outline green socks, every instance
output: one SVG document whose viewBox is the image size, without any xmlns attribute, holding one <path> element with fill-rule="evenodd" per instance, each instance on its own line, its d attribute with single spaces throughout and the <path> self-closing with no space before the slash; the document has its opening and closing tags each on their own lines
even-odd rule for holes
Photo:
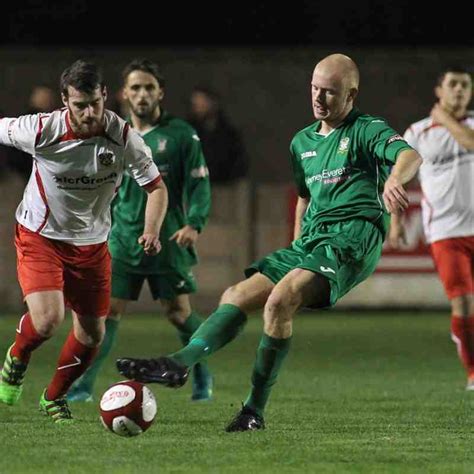
<svg viewBox="0 0 474 474">
<path fill-rule="evenodd" d="M 200 326 L 203 322 L 203 319 L 199 317 L 197 313 L 192 312 L 185 322 L 178 329 L 179 337 L 183 345 L 184 346 L 188 344 L 190 339 L 193 334 Z"/>
<path fill-rule="evenodd" d="M 269 336 L 264 333 L 261 339 L 257 350 L 255 363 L 252 375 L 252 389 L 244 405 L 252 409 L 262 416 L 263 412 L 271 391 L 272 387 L 275 383 L 282 364 L 289 350 L 291 338 L 283 339 L 276 339 Z"/>
<path fill-rule="evenodd" d="M 247 318 L 245 314 L 237 306 L 229 304 L 222 304 L 203 322 L 192 336 L 187 346 L 169 356 L 186 366 L 190 367 L 219 349 L 235 338 L 243 328 Z"/>
<path fill-rule="evenodd" d="M 98 353 L 92 363 L 89 367 L 75 384 L 76 385 L 80 384 L 80 387 L 91 393 L 97 377 L 98 373 L 103 365 L 109 354 L 115 342 L 120 321 L 118 320 L 108 318 L 105 322 L 106 332 Z"/>
</svg>

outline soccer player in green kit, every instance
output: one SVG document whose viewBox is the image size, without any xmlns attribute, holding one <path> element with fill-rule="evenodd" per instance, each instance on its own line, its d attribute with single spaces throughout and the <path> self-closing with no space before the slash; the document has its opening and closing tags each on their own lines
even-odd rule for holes
<svg viewBox="0 0 474 474">
<path fill-rule="evenodd" d="M 98 372 L 111 349 L 115 339 L 120 318 L 130 300 L 137 300 L 144 281 L 148 280 L 153 298 L 159 299 L 169 321 L 177 328 L 184 345 L 202 322 L 199 316 L 190 308 L 189 294 L 197 290 L 191 268 L 197 261 L 194 245 L 208 218 L 211 197 L 209 175 L 199 139 L 195 131 L 188 123 L 169 114 L 160 104 L 164 95 L 165 81 L 157 65 L 147 60 L 134 60 L 126 66 L 123 72 L 124 96 L 130 108 L 130 123 L 138 131 L 152 152 L 153 157 L 168 188 L 169 198 L 168 210 L 160 232 L 161 250 L 157 256 L 146 256 L 137 240 L 144 226 L 146 194 L 126 175 L 113 205 L 113 223 L 108 245 L 112 256 L 112 291 L 111 310 L 106 322 L 106 335 L 99 354 L 94 363 L 69 391 L 68 399 L 72 401 L 92 401 L 93 386 Z M 192 400 L 209 400 L 212 396 L 212 378 L 205 361 L 194 365 Z"/>
<path fill-rule="evenodd" d="M 316 64 L 311 81 L 312 106 L 316 122 L 297 133 L 291 143 L 290 149 L 294 175 L 299 194 L 296 211 L 295 239 L 289 247 L 277 251 L 250 266 L 246 271 L 247 278 L 224 292 L 217 309 L 193 335 L 188 345 L 176 353 L 154 359 L 117 359 L 117 368 L 122 375 L 144 382 L 154 382 L 176 387 L 184 385 L 190 368 L 231 341 L 243 327 L 248 313 L 263 307 L 264 326 L 252 374 L 252 388 L 242 408 L 226 428 L 228 432 L 264 429 L 264 410 L 270 393 L 290 346 L 294 313 L 302 307 L 329 307 L 373 272 L 379 259 L 391 212 L 399 213 L 408 207 L 407 194 L 403 187 L 415 174 L 422 159 L 384 119 L 363 114 L 353 105 L 360 85 L 357 65 L 346 55 L 332 54 Z"/>
</svg>

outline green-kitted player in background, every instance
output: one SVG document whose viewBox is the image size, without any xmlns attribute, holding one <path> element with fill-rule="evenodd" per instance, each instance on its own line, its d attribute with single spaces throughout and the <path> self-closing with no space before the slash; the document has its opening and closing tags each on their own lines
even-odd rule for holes
<svg viewBox="0 0 474 474">
<path fill-rule="evenodd" d="M 130 177 L 125 176 L 113 206 L 113 223 L 109 241 L 109 249 L 112 256 L 112 291 L 111 310 L 106 322 L 106 335 L 99 354 L 93 364 L 69 391 L 68 399 L 72 401 L 91 401 L 94 383 L 100 369 L 111 349 L 115 340 L 120 318 L 124 313 L 129 302 L 137 300 L 144 282 L 148 280 L 153 299 L 159 299 L 168 319 L 177 329 L 184 345 L 203 321 L 190 307 L 189 294 L 196 291 L 196 285 L 191 269 L 197 262 L 194 245 L 208 218 L 211 198 L 209 175 L 199 139 L 194 129 L 186 122 L 171 115 L 160 106 L 164 93 L 165 81 L 157 65 L 147 60 L 134 60 L 126 66 L 123 72 L 124 87 L 123 92 L 130 109 L 130 123 L 138 131 L 152 151 L 153 157 L 168 188 L 169 202 L 167 214 L 160 233 L 161 251 L 157 256 L 146 256 L 137 241 L 143 230 L 145 215 L 146 194 Z M 212 378 L 207 367 L 207 362 L 194 365 L 192 400 L 209 400 L 212 396 Z"/>
<path fill-rule="evenodd" d="M 296 134 L 290 146 L 294 174 L 299 194 L 296 216 L 295 239 L 289 247 L 274 252 L 249 267 L 246 271 L 247 278 L 225 291 L 216 310 L 193 335 L 188 345 L 174 354 L 154 359 L 138 359 L 122 358 L 117 361 L 118 370 L 127 377 L 144 382 L 154 382 L 176 387 L 185 383 L 189 369 L 231 341 L 244 326 L 248 313 L 263 307 L 264 326 L 253 369 L 251 390 L 241 410 L 225 429 L 230 432 L 264 429 L 264 412 L 271 390 L 290 347 L 294 314 L 301 307 L 329 307 L 373 272 L 380 257 L 389 219 L 388 212 L 400 212 L 408 206 L 407 194 L 403 187 L 415 174 L 422 159 L 383 118 L 363 114 L 353 106 L 360 85 L 357 65 L 345 55 L 333 54 L 320 61 L 314 69 L 311 85 L 313 111 L 316 121 Z"/>
</svg>

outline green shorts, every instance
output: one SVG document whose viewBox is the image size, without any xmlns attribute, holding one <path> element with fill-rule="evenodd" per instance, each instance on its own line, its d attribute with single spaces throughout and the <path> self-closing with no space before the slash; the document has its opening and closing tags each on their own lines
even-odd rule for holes
<svg viewBox="0 0 474 474">
<path fill-rule="evenodd" d="M 295 240 L 289 247 L 275 251 L 264 258 L 254 263 L 244 271 L 247 277 L 259 272 L 266 276 L 275 284 L 293 269 L 298 268 L 306 269 L 324 276 L 329 280 L 331 290 L 330 299 L 330 305 L 334 305 L 339 299 L 354 287 L 368 277 L 375 269 L 381 255 L 384 236 L 378 227 L 368 221 L 358 219 L 332 224 L 320 225 L 317 233 Z"/>
<path fill-rule="evenodd" d="M 196 292 L 196 283 L 192 271 L 189 269 L 171 270 L 165 273 L 148 273 L 140 272 L 140 268 L 131 266 L 120 260 L 112 259 L 112 297 L 122 299 L 136 301 L 138 299 L 145 280 L 147 280 L 152 296 L 154 300 L 159 299 L 172 300 L 181 294 L 188 294 Z"/>
</svg>

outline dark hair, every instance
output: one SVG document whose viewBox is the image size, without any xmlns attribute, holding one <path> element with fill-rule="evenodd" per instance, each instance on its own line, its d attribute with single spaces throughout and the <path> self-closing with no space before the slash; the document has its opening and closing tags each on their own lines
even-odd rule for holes
<svg viewBox="0 0 474 474">
<path fill-rule="evenodd" d="M 468 69 L 459 65 L 449 65 L 443 68 L 438 76 L 436 84 L 437 86 L 441 86 L 442 83 L 447 73 L 467 74 L 470 75 L 470 73 Z"/>
<path fill-rule="evenodd" d="M 165 79 L 158 65 L 147 59 L 135 59 L 128 63 L 125 67 L 122 72 L 123 83 L 125 84 L 130 73 L 134 71 L 140 71 L 148 73 L 155 77 L 160 87 L 163 88 L 165 87 Z"/>
<path fill-rule="evenodd" d="M 103 90 L 104 86 L 102 73 L 97 65 L 81 60 L 77 60 L 70 66 L 63 71 L 60 80 L 60 87 L 61 93 L 68 97 L 68 85 L 79 91 L 87 93 L 92 93 L 99 87 Z"/>
</svg>

